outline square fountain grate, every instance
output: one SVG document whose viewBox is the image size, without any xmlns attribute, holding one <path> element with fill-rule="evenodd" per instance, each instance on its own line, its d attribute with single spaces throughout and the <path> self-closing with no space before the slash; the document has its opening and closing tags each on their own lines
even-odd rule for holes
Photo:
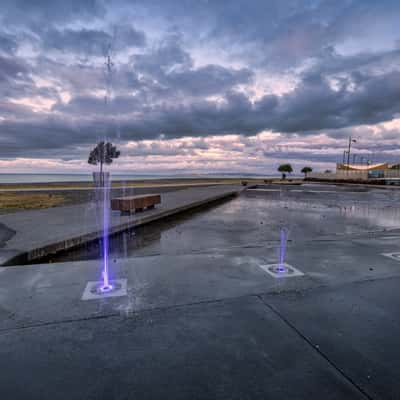
<svg viewBox="0 0 400 400">
<path fill-rule="evenodd" d="M 127 279 L 120 279 L 118 280 L 113 280 L 109 283 L 112 287 L 111 291 L 102 292 L 100 289 L 103 283 L 104 282 L 98 281 L 89 281 L 86 286 L 82 296 L 81 300 L 91 300 L 107 298 L 112 297 L 119 297 L 127 295 Z"/>
<path fill-rule="evenodd" d="M 391 258 L 397 261 L 400 261 L 400 252 L 394 252 L 392 253 L 382 253 L 383 256 Z"/>
<path fill-rule="evenodd" d="M 305 274 L 301 272 L 301 271 L 286 263 L 284 263 L 280 265 L 278 264 L 274 264 L 260 265 L 258 266 L 270 275 L 275 278 L 286 278 L 302 276 Z"/>
</svg>

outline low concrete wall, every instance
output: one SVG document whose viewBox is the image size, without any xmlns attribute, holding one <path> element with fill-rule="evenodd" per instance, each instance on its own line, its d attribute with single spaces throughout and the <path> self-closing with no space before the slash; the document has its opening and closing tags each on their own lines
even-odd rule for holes
<svg viewBox="0 0 400 400">
<path fill-rule="evenodd" d="M 390 170 L 384 171 L 384 177 L 387 178 L 400 178 L 400 170 L 396 169 L 392 169 L 394 170 Z"/>
<path fill-rule="evenodd" d="M 308 178 L 328 180 L 341 180 L 345 179 L 354 180 L 367 180 L 368 178 L 368 172 L 366 171 L 340 171 L 340 170 L 335 173 L 320 173 L 316 172 L 310 173 L 307 176 Z"/>
<path fill-rule="evenodd" d="M 313 172 L 308 174 L 307 177 L 312 179 L 333 180 L 361 180 L 361 181 L 365 180 L 374 179 L 374 176 L 369 176 L 368 171 L 353 171 L 340 170 L 330 173 L 325 173 Z M 383 178 L 400 178 L 400 170 L 384 170 L 383 173 Z"/>
<path fill-rule="evenodd" d="M 0 244 L 0 265 L 25 264 L 57 252 L 70 249 L 100 238 L 104 234 L 98 222 L 98 212 L 91 204 L 69 206 L 39 210 L 32 210 L 24 212 L 0 216 L 0 223 L 15 233 Z M 110 213 L 110 221 L 109 234 L 113 235 L 138 226 L 157 221 L 170 216 L 239 194 L 244 188 L 238 185 L 217 185 L 209 187 L 196 187 L 163 194 L 163 201 L 160 207 L 145 212 L 129 215 L 121 215 L 117 213 Z"/>
</svg>

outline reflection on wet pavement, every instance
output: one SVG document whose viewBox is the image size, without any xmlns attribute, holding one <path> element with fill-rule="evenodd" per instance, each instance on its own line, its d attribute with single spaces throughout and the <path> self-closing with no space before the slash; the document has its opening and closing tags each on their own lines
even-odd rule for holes
<svg viewBox="0 0 400 400">
<path fill-rule="evenodd" d="M 265 190 L 249 190 L 240 196 L 230 201 L 225 201 L 211 207 L 136 229 L 135 232 L 127 232 L 111 239 L 111 257 L 115 258 L 159 254 L 185 254 L 195 252 L 212 252 L 229 248 L 262 247 L 279 240 L 279 227 L 284 226 L 289 229 L 289 240 L 295 244 L 304 241 L 321 240 L 349 235 L 358 235 L 400 228 L 400 192 L 395 190 L 367 189 L 358 190 L 342 187 L 305 185 L 300 187 L 287 188 L 269 187 Z M 99 258 L 99 246 L 95 243 L 88 246 L 53 257 L 51 261 L 55 262 Z"/>
</svg>

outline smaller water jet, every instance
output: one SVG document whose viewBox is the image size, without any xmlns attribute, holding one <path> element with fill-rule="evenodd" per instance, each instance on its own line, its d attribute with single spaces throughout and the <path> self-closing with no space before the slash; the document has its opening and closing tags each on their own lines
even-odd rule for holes
<svg viewBox="0 0 400 400">
<path fill-rule="evenodd" d="M 285 262 L 287 248 L 287 244 L 289 231 L 286 227 L 280 227 L 280 241 L 278 249 L 278 261 L 276 264 L 260 265 L 260 269 L 261 268 L 270 275 L 277 278 L 300 276 L 304 275 L 302 272 L 290 265 Z"/>
<path fill-rule="evenodd" d="M 276 268 L 276 272 L 280 273 L 284 273 L 287 270 L 285 262 L 286 250 L 287 246 L 288 234 L 289 232 L 287 228 L 281 226 L 280 231 L 280 245 L 278 251 L 278 264 Z"/>
</svg>

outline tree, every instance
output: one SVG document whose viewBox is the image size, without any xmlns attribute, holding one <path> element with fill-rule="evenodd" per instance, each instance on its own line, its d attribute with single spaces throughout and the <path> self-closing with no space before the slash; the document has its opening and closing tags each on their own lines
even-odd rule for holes
<svg viewBox="0 0 400 400">
<path fill-rule="evenodd" d="M 278 171 L 282 173 L 282 179 L 284 180 L 286 177 L 286 173 L 287 173 L 291 174 L 289 173 L 293 172 L 293 168 L 292 168 L 291 164 L 283 164 L 278 167 Z"/>
<path fill-rule="evenodd" d="M 302 172 L 305 176 L 305 178 L 307 178 L 307 174 L 311 172 L 312 172 L 312 168 L 307 166 L 306 166 L 301 170 L 301 174 Z"/>
<path fill-rule="evenodd" d="M 103 164 L 108 165 L 112 163 L 114 158 L 118 158 L 121 152 L 117 150 L 116 146 L 114 146 L 109 142 L 100 141 L 96 146 L 90 153 L 88 159 L 88 164 L 95 165 L 100 164 L 100 172 L 101 186 L 103 186 Z"/>
</svg>

